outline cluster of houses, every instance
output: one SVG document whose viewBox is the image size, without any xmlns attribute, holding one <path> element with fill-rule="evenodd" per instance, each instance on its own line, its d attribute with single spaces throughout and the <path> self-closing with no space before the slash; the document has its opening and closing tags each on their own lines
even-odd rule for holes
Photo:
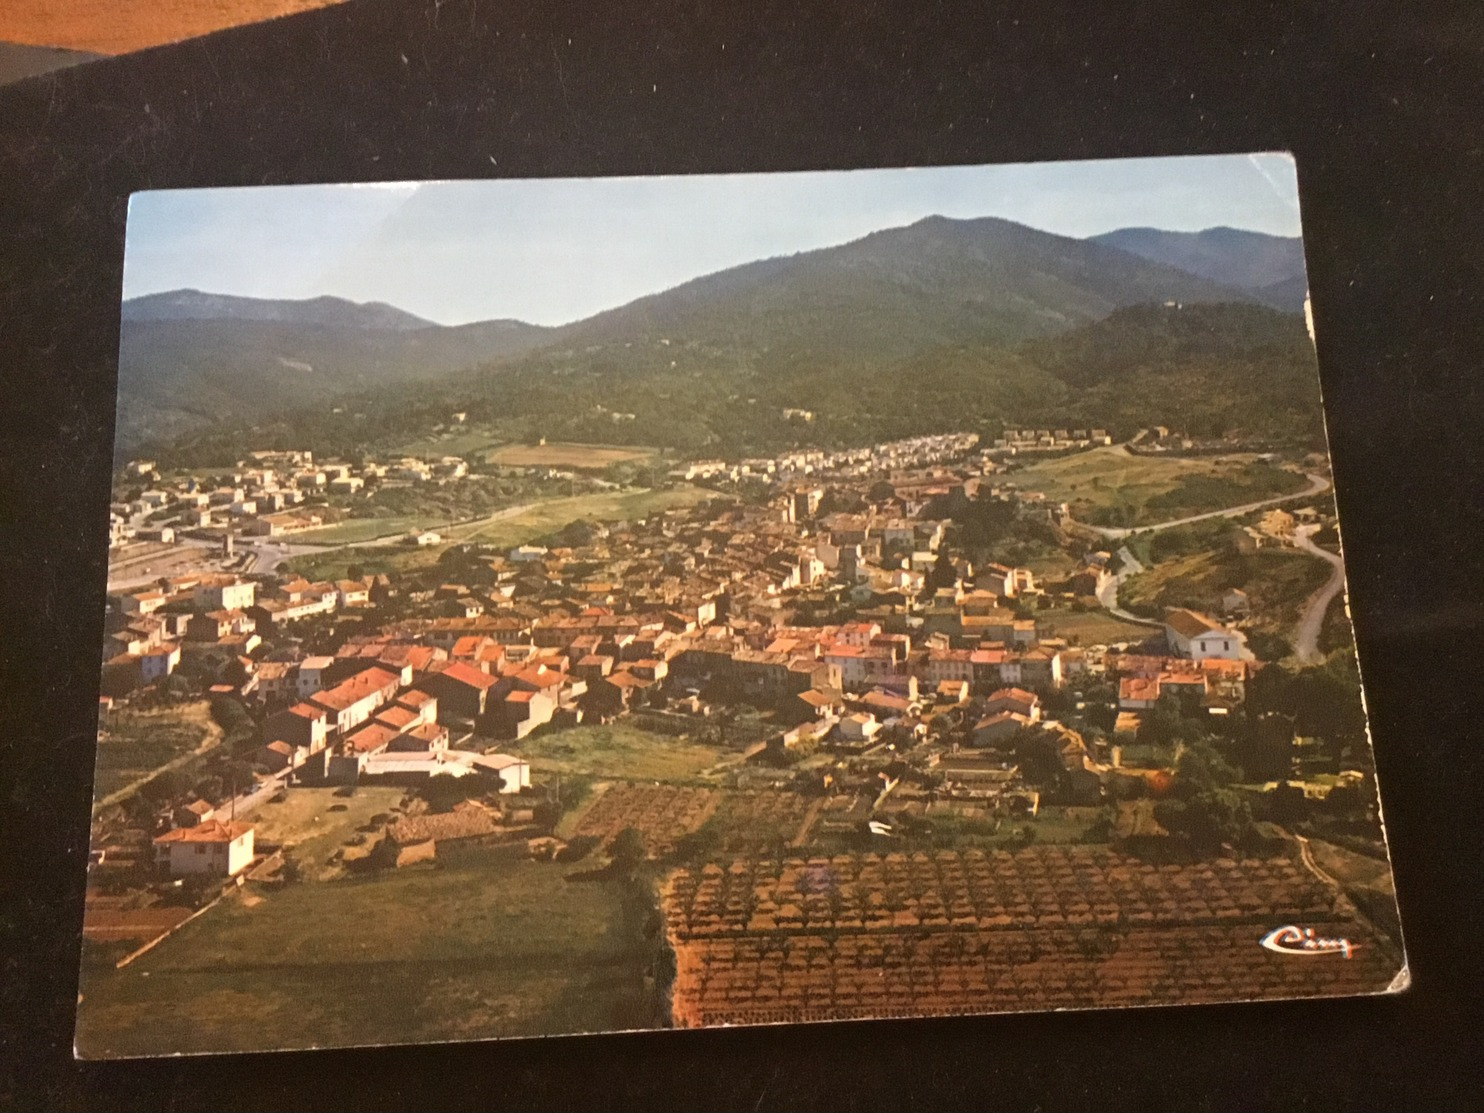
<svg viewBox="0 0 1484 1113">
<path fill-rule="evenodd" d="M 213 486 L 192 475 L 166 481 L 151 460 L 134 461 L 125 467 L 123 477 L 151 483 L 131 501 L 114 503 L 110 509 L 110 544 L 119 545 L 132 540 L 173 542 L 185 530 L 233 530 L 250 537 L 275 537 L 317 528 L 325 524 L 324 504 L 337 498 L 342 501 L 365 490 L 369 482 L 388 487 L 444 483 L 467 477 L 468 462 L 457 455 L 428 459 L 400 456 L 357 463 L 316 461 L 309 451 L 256 451 Z"/>
<path fill-rule="evenodd" d="M 1000 455 L 1014 455 L 1038 452 L 1054 452 L 1089 447 L 1111 445 L 1113 440 L 1107 430 L 1099 428 L 1005 428 L 1001 436 L 991 441 L 991 452 Z"/>
<path fill-rule="evenodd" d="M 799 482 L 825 475 L 837 478 L 859 477 L 930 466 L 956 460 L 974 448 L 979 442 L 978 434 L 953 433 L 915 437 L 858 448 L 830 451 L 815 449 L 792 450 L 773 457 L 746 458 L 738 461 L 707 459 L 688 462 L 671 471 L 672 478 L 690 481 L 701 479 L 739 482 L 750 477 L 783 483 Z M 784 420 L 812 422 L 815 414 L 808 410 L 784 409 Z"/>
<path fill-rule="evenodd" d="M 271 774 L 327 784 L 379 777 L 410 783 L 436 776 L 487 777 L 507 794 L 530 786 L 529 766 L 501 751 L 546 725 L 608 719 L 633 711 L 704 714 L 719 705 L 748 704 L 773 713 L 779 750 L 823 740 L 846 755 L 913 746 L 940 714 L 959 724 L 953 745 L 929 756 L 947 781 L 973 793 L 1004 793 L 1016 780 L 1015 748 L 1029 736 L 1046 744 L 1069 779 L 1092 786 L 1108 767 L 1075 730 L 1043 714 L 1041 699 L 1081 674 L 1105 674 L 1118 682 L 1119 729 L 1130 729 L 1167 694 L 1217 716 L 1239 706 L 1251 666 L 1241 633 L 1211 616 L 1180 610 L 1167 617 L 1162 655 L 1120 653 L 1045 636 L 1025 607 L 1044 591 L 1029 569 L 969 560 L 949 547 L 949 516 L 981 491 L 987 466 L 973 436 L 955 433 L 836 453 L 804 452 L 728 466 L 768 478 L 774 493 L 762 502 L 726 498 L 629 522 L 574 522 L 544 542 L 496 552 L 473 546 L 435 572 L 328 582 L 210 573 L 175 576 L 113 598 L 104 653 L 104 693 L 116 696 L 159 681 L 193 658 L 221 695 L 249 701 L 262 728 L 256 763 Z M 230 876 L 252 842 L 231 820 L 180 824 L 156 849 L 174 872 L 179 858 Z M 243 493 L 310 489 L 365 476 L 315 463 L 307 453 L 261 453 L 238 475 Z M 331 654 L 309 654 L 277 635 L 302 618 L 353 611 L 364 620 Z M 414 482 L 462 474 L 451 457 L 418 481 L 402 473 L 418 461 L 372 466 L 389 480 Z M 377 623 L 381 603 L 397 598 L 396 619 Z"/>
<path fill-rule="evenodd" d="M 147 586 L 110 595 L 104 642 L 102 692 L 116 698 L 174 673 L 183 663 L 194 662 L 197 674 L 225 670 L 229 665 L 250 676 L 257 667 L 255 655 L 267 635 L 283 624 L 316 615 L 369 606 L 374 598 L 384 598 L 391 586 L 387 576 L 368 576 L 360 579 L 313 583 L 299 578 L 275 583 L 257 581 L 228 572 L 205 572 L 168 576 Z"/>
</svg>

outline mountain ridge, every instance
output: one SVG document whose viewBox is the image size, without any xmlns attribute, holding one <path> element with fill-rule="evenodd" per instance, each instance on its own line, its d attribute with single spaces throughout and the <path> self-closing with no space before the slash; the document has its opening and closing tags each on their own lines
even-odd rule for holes
<svg viewBox="0 0 1484 1113">
<path fill-rule="evenodd" d="M 1287 237 L 1217 225 L 1197 232 L 1179 232 L 1149 227 L 1125 227 L 1089 238 L 1094 241 L 1203 277 L 1237 287 L 1259 301 L 1287 311 L 1300 311 L 1307 286 L 1302 240 L 1298 237 Z"/>
<path fill-rule="evenodd" d="M 940 375 L 941 366 L 984 363 L 967 353 L 1007 353 L 1023 342 L 1075 330 L 1136 304 L 1259 304 L 1257 295 L 1099 242 L 1061 236 L 990 216 L 965 220 L 933 216 L 833 246 L 725 268 L 563 326 L 542 327 L 509 320 L 438 326 L 389 306 L 326 298 L 293 302 L 177 291 L 126 302 L 121 333 L 119 448 L 217 423 L 251 425 L 292 408 L 415 406 L 428 394 L 486 409 L 494 418 L 557 413 L 583 399 L 590 413 L 568 435 L 597 435 L 591 415 L 649 409 L 658 424 L 654 436 L 673 437 L 660 420 L 666 408 L 686 412 L 676 399 L 702 399 L 693 412 L 710 415 L 748 394 L 787 406 L 789 397 L 829 399 L 836 408 L 865 407 L 864 395 L 851 402 L 852 385 L 899 383 L 903 374 Z M 1027 363 L 990 359 L 1022 398 L 1057 388 Z"/>
<path fill-rule="evenodd" d="M 133 322 L 155 321 L 228 320 L 270 322 L 402 332 L 441 326 L 382 301 L 358 302 L 332 295 L 321 295 L 304 299 L 268 298 L 212 293 L 193 288 L 180 288 L 126 299 L 121 306 L 121 320 Z"/>
</svg>

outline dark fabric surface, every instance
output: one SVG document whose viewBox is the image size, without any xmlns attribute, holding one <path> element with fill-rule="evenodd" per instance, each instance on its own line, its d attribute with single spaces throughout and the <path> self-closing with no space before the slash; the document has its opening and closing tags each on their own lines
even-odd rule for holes
<svg viewBox="0 0 1484 1113">
<path fill-rule="evenodd" d="M 3 600 L 0 871 L 0 1105 L 18 1108 L 1270 1108 L 1475 1107 L 1481 1104 L 1481 980 L 1479 663 L 1484 365 L 1480 202 L 1484 199 L 1484 22 L 1470 6 L 1257 4 L 1104 6 L 829 3 L 496 3 L 491 0 L 353 0 L 348 5 L 39 77 L 0 89 L 0 596 Z M 1289 148 L 1298 158 L 1312 292 L 1355 617 L 1415 988 L 1396 998 L 548 1040 L 499 1044 L 78 1066 L 70 1050 L 92 755 L 123 229 L 128 193 L 145 188 L 299 182 L 756 170 L 1082 158 Z"/>
</svg>

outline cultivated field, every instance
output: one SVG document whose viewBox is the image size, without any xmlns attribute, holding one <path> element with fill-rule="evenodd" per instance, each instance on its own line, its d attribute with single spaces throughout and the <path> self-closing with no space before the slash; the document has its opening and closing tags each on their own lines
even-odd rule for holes
<svg viewBox="0 0 1484 1113">
<path fill-rule="evenodd" d="M 498 447 L 487 455 L 488 462 L 498 465 L 513 466 L 564 468 L 582 470 L 600 470 L 617 463 L 645 461 L 659 454 L 657 449 L 639 446 L 614 446 L 568 443 L 551 443 L 542 445 L 509 444 Z"/>
<path fill-rule="evenodd" d="M 812 822 L 822 808 L 823 798 L 812 799 L 787 790 L 764 792 L 729 792 L 709 826 L 715 831 L 718 850 L 734 853 L 792 844 L 802 836 L 807 839 Z"/>
<path fill-rule="evenodd" d="M 661 898 L 678 969 L 672 999 L 676 1026 L 998 1011 L 1353 992 L 1378 991 L 1395 973 L 1397 958 L 1333 889 L 1290 857 L 1156 867 L 1103 848 L 1068 846 L 1030 849 L 736 860 L 672 873 Z M 1254 945 L 1266 925 L 1285 922 L 1321 924 L 1362 942 L 1354 961 L 1319 969 L 1317 963 L 1299 964 Z"/>
<path fill-rule="evenodd" d="M 644 785 L 624 783 L 612 786 L 592 803 L 573 828 L 573 837 L 588 836 L 596 838 L 604 845 L 626 828 L 632 828 L 640 834 L 651 857 L 663 857 L 671 852 L 679 839 L 694 832 L 706 823 L 717 807 L 720 795 L 716 790 L 663 784 Z"/>
<path fill-rule="evenodd" d="M 249 886 L 258 903 L 229 898 L 127 968 L 84 966 L 77 1046 L 88 1057 L 439 1041 L 653 1026 L 660 1020 L 643 980 L 653 947 L 642 932 L 651 905 L 636 888 L 617 880 L 566 881 L 562 866 L 472 854 L 437 869 L 415 867 L 369 879 L 290 884 L 274 891 Z"/>
<path fill-rule="evenodd" d="M 511 746 L 511 751 L 530 760 L 534 773 L 554 773 L 636 781 L 696 783 L 702 774 L 723 759 L 719 751 L 676 737 L 649 731 L 622 722 L 607 725 L 586 725 L 535 735 Z"/>
</svg>

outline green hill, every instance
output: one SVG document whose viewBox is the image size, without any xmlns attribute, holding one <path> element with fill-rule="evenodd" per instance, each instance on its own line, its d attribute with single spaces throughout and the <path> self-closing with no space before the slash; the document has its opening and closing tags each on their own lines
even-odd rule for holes
<svg viewBox="0 0 1484 1113">
<path fill-rule="evenodd" d="M 1247 427 L 1310 439 L 1319 427 L 1314 355 L 1298 319 L 1249 302 L 1246 294 L 1108 246 L 1044 233 L 1002 220 L 951 220 L 935 217 L 829 249 L 732 268 L 558 329 L 542 330 L 509 322 L 398 332 L 236 320 L 127 323 L 121 377 L 121 426 L 138 405 L 158 429 L 177 413 L 188 434 L 173 449 L 215 462 L 251 442 L 347 453 L 377 447 L 457 411 L 508 438 L 656 445 L 686 453 L 741 455 L 805 444 L 842 445 L 948 429 L 998 430 L 1002 423 L 1077 423 L 1128 429 L 1156 421 L 1203 432 Z M 808 410 L 813 420 L 788 419 L 785 410 Z"/>
<path fill-rule="evenodd" d="M 1083 420 L 1130 433 L 1144 425 L 1162 424 L 1198 435 L 1218 436 L 1235 431 L 1323 446 L 1323 426 L 1315 352 L 1300 317 L 1256 305 L 1230 305 L 1140 306 L 1120 310 L 1101 321 L 1056 337 L 1027 342 L 1020 351 L 1027 360 L 1075 392 L 1067 420 Z"/>
<path fill-rule="evenodd" d="M 121 327 L 117 447 L 123 453 L 144 442 L 198 432 L 216 425 L 231 427 L 250 424 L 282 410 L 321 407 L 433 380 L 491 358 L 524 352 L 544 340 L 548 330 L 520 322 L 496 321 L 456 327 L 409 327 L 358 323 L 325 324 L 317 320 L 159 317 L 129 320 L 128 303 Z"/>
</svg>

